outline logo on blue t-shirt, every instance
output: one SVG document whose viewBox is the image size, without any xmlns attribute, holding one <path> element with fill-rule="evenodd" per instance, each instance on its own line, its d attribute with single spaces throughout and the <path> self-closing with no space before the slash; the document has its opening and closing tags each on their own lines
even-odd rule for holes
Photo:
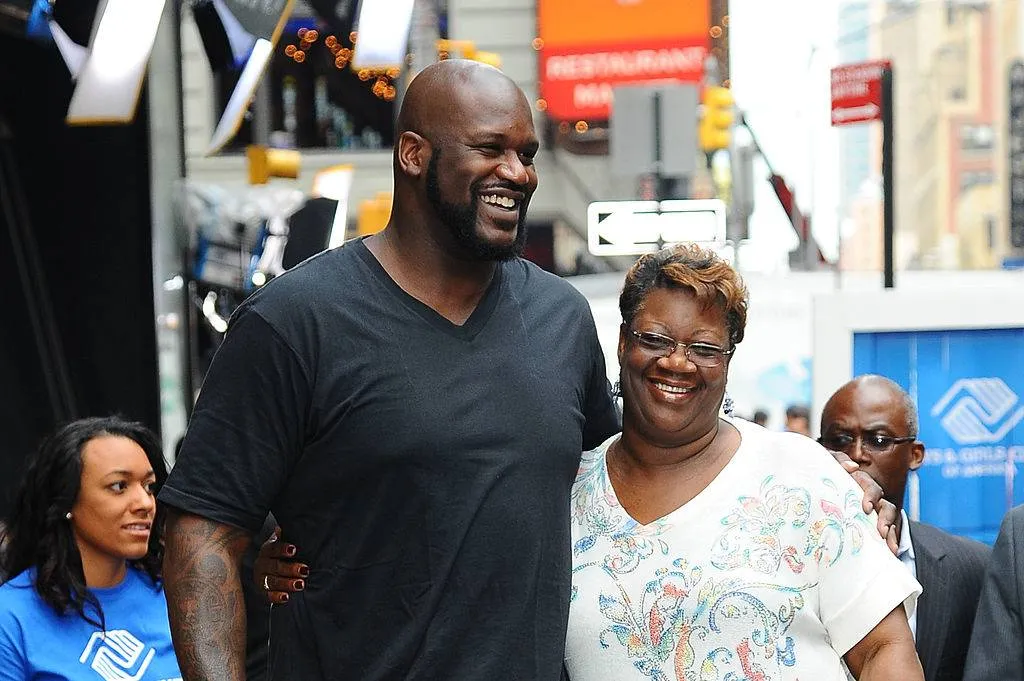
<svg viewBox="0 0 1024 681">
<path fill-rule="evenodd" d="M 127 630 L 113 630 L 106 632 L 95 632 L 90 638 L 79 659 L 80 663 L 87 664 L 105 681 L 137 681 L 142 678 L 157 652 L 152 647 L 148 647 Z"/>
</svg>

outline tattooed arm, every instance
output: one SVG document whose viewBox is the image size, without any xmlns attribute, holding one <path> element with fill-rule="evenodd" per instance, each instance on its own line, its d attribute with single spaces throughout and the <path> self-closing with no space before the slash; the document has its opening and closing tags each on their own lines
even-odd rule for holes
<svg viewBox="0 0 1024 681">
<path fill-rule="evenodd" d="M 245 681 L 245 610 L 239 572 L 240 558 L 251 542 L 251 536 L 244 530 L 170 508 L 164 535 L 166 543 L 163 571 L 172 639 L 184 681 Z"/>
</svg>

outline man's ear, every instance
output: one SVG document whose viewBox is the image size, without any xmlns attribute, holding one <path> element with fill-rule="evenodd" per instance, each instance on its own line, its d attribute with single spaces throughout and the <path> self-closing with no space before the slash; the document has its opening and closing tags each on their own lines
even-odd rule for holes
<svg viewBox="0 0 1024 681">
<path fill-rule="evenodd" d="M 405 131 L 399 137 L 397 148 L 397 157 L 399 169 L 409 177 L 420 178 L 425 172 L 432 154 L 432 148 L 428 140 L 415 132 Z"/>
<path fill-rule="evenodd" d="M 916 470 L 920 468 L 923 463 L 925 456 L 925 445 L 919 441 L 915 441 L 912 445 L 911 455 L 909 469 L 912 470 Z"/>
</svg>

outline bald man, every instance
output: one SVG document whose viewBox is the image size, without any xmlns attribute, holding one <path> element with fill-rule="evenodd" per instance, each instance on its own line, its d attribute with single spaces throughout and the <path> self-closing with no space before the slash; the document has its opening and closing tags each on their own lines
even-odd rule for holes
<svg viewBox="0 0 1024 681">
<path fill-rule="evenodd" d="M 165 582 L 174 644 L 185 680 L 243 680 L 245 625 L 237 563 L 270 510 L 303 563 L 314 566 L 286 607 L 272 610 L 269 678 L 280 680 L 554 680 L 561 674 L 570 586 L 569 494 L 582 452 L 618 431 L 618 418 L 589 306 L 569 284 L 518 257 L 526 237 L 526 212 L 538 181 L 532 162 L 538 148 L 529 102 L 514 83 L 494 68 L 453 59 L 430 66 L 412 81 L 400 111 L 394 155 L 394 202 L 390 220 L 383 232 L 316 256 L 271 282 L 239 307 L 205 381 L 178 460 L 159 498 L 172 508 L 166 532 Z M 268 592 L 284 586 L 265 581 Z"/>
<path fill-rule="evenodd" d="M 988 547 L 976 541 L 951 535 L 933 526 L 908 520 L 903 505 L 909 471 L 918 469 L 924 461 L 925 447 L 917 438 L 918 422 L 916 408 L 910 395 L 890 379 L 876 375 L 862 375 L 842 386 L 827 402 L 822 413 L 820 442 L 829 449 L 844 452 L 882 486 L 886 499 L 899 508 L 897 527 L 899 538 L 898 557 L 923 586 L 923 592 L 910 622 L 927 681 L 961 681 L 983 578 L 989 555 Z"/>
</svg>

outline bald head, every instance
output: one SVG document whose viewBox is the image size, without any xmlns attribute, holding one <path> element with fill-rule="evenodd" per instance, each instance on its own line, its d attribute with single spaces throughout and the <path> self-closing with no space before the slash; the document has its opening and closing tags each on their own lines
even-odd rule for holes
<svg viewBox="0 0 1024 681">
<path fill-rule="evenodd" d="M 507 106 L 522 102 L 529 112 L 529 105 L 524 94 L 510 78 L 494 67 L 475 61 L 463 59 L 450 59 L 434 63 L 425 68 L 412 80 L 404 96 L 397 122 L 397 134 L 410 131 L 432 138 L 446 133 L 450 126 L 463 124 L 466 116 L 474 112 L 475 104 L 481 100 L 501 103 Z"/>
<path fill-rule="evenodd" d="M 405 95 L 397 124 L 397 136 L 394 154 L 394 196 L 390 225 L 396 234 L 418 234 L 463 261 L 492 263 L 519 255 L 526 241 L 526 211 L 538 181 L 533 161 L 539 147 L 530 104 L 521 90 L 506 76 L 493 67 L 467 60 L 447 60 L 430 65 L 414 78 Z"/>
<path fill-rule="evenodd" d="M 925 452 L 924 444 L 916 440 L 917 418 L 916 408 L 909 394 L 890 379 L 877 375 L 862 375 L 841 387 L 826 403 L 821 415 L 821 442 L 828 448 L 843 451 L 880 485 L 887 500 L 902 509 L 908 475 L 911 470 L 917 470 L 923 463 Z"/>
<path fill-rule="evenodd" d="M 873 374 L 864 374 L 853 379 L 844 385 L 832 395 L 822 411 L 821 432 L 825 432 L 831 416 L 839 409 L 845 409 L 848 402 L 855 402 L 857 397 L 867 394 L 877 395 L 879 399 L 891 401 L 892 409 L 897 411 L 891 415 L 906 428 L 907 434 L 917 435 L 918 427 L 917 411 L 913 399 L 899 384 L 884 376 Z"/>
</svg>

